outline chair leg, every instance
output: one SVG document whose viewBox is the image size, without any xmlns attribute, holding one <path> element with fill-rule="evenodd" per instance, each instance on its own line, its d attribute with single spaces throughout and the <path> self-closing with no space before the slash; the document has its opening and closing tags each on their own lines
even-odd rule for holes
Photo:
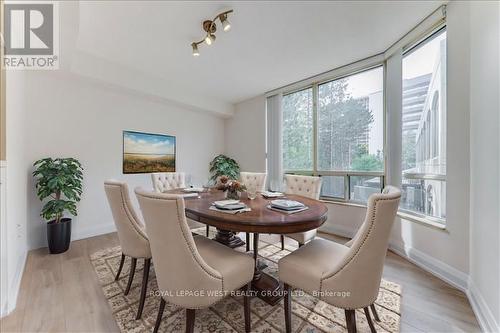
<svg viewBox="0 0 500 333">
<path fill-rule="evenodd" d="M 355 310 L 345 310 L 345 312 L 347 328 L 348 333 L 355 333 L 357 332 L 356 327 Z"/>
<path fill-rule="evenodd" d="M 195 309 L 186 309 L 186 333 L 192 333 L 194 332 L 195 316 Z"/>
<path fill-rule="evenodd" d="M 143 275 L 141 292 L 137 315 L 136 316 L 136 320 L 140 319 L 142 315 L 143 310 L 146 296 L 148 279 L 149 275 L 150 268 L 151 258 L 145 258 L 144 260 L 144 264 Z"/>
<path fill-rule="evenodd" d="M 347 332 L 350 333 L 356 333 L 356 311 L 352 310 L 345 310 L 345 319 L 347 326 Z"/>
<path fill-rule="evenodd" d="M 209 237 L 209 225 L 206 225 L 206 237 Z"/>
<path fill-rule="evenodd" d="M 285 248 L 285 242 L 284 235 L 280 235 L 281 237 L 280 236 L 281 240 L 281 250 L 284 250 Z"/>
<path fill-rule="evenodd" d="M 155 325 L 153 331 L 153 333 L 157 333 L 160 326 L 162 317 L 166 303 L 166 302 L 162 297 L 161 299 L 159 308 Z"/>
<path fill-rule="evenodd" d="M 284 305 L 285 319 L 286 333 L 291 333 L 292 330 L 291 325 L 291 287 L 287 284 L 285 283 L 283 287 L 285 295 L 284 296 Z"/>
<path fill-rule="evenodd" d="M 125 255 L 122 253 L 121 255 L 121 259 L 115 280 L 116 281 L 118 280 L 122 270 L 125 259 Z"/>
<path fill-rule="evenodd" d="M 250 233 L 248 232 L 246 232 L 246 252 L 249 252 L 250 250 Z"/>
<path fill-rule="evenodd" d="M 372 321 L 368 307 L 365 307 L 364 310 L 365 315 L 371 331 L 371 333 L 376 333 L 376 330 Z"/>
<path fill-rule="evenodd" d="M 375 321 L 380 322 L 380 318 L 379 317 L 376 309 L 373 303 L 371 306 L 370 304 L 371 311 L 372 309 L 373 316 Z"/>
<path fill-rule="evenodd" d="M 245 327 L 245 331 L 246 333 L 250 333 L 251 331 L 251 321 L 250 302 L 250 298 L 249 294 L 251 286 L 251 282 L 249 283 L 248 283 L 245 289 L 244 302 L 244 309 Z"/>
<path fill-rule="evenodd" d="M 124 294 L 127 295 L 129 293 L 134 276 L 136 267 L 137 259 L 138 258 L 132 258 L 129 275 L 129 277 L 125 292 Z"/>
</svg>

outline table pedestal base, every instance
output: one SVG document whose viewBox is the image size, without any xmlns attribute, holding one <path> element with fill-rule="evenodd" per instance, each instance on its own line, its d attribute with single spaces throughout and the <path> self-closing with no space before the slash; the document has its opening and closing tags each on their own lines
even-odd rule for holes
<svg viewBox="0 0 500 333">
<path fill-rule="evenodd" d="M 254 274 L 251 289 L 257 293 L 257 297 L 263 300 L 267 303 L 273 306 L 277 303 L 282 299 L 284 295 L 281 288 L 278 280 L 266 273 L 261 270 L 268 266 L 258 260 L 258 254 L 259 234 L 254 232 L 253 246 L 254 251 L 254 260 L 255 264 L 254 269 Z"/>
<path fill-rule="evenodd" d="M 236 236 L 234 232 L 226 230 L 218 229 L 217 227 L 217 232 L 215 237 L 214 240 L 218 242 L 231 248 L 234 248 L 242 246 L 246 244 L 246 243 L 237 236 Z"/>
<path fill-rule="evenodd" d="M 264 272 L 260 272 L 260 279 L 252 281 L 251 289 L 256 292 L 258 297 L 267 303 L 273 306 L 279 302 L 284 297 L 283 291 L 280 285 L 278 280 Z"/>
</svg>

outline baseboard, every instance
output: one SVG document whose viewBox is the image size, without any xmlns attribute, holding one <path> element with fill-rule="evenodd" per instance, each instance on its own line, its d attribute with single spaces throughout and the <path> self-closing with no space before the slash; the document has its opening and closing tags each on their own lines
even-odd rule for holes
<svg viewBox="0 0 500 333">
<path fill-rule="evenodd" d="M 436 259 L 422 252 L 411 247 L 408 247 L 395 244 L 390 244 L 388 249 L 405 258 L 421 268 L 453 286 L 467 294 L 468 286 L 468 275 L 439 260 Z"/>
<path fill-rule="evenodd" d="M 9 292 L 7 302 L 4 308 L 1 309 L 0 318 L 5 316 L 11 313 L 15 309 L 16 305 L 22 278 L 24 270 L 26 264 L 27 256 L 28 251 L 24 250 L 18 260 L 18 264 L 16 268 L 15 274 L 12 281 L 9 286 Z"/>
<path fill-rule="evenodd" d="M 101 225 L 100 225 L 89 228 L 84 229 L 79 231 L 72 234 L 72 241 L 74 241 L 87 238 L 101 235 L 113 232 L 117 231 L 116 230 L 114 223 L 109 223 Z"/>
<path fill-rule="evenodd" d="M 481 293 L 474 283 L 470 278 L 468 288 L 467 295 L 477 319 L 481 328 L 482 332 L 494 333 L 500 332 L 500 326 L 498 322 L 496 322 L 495 318 L 491 310 L 484 299 Z"/>
</svg>

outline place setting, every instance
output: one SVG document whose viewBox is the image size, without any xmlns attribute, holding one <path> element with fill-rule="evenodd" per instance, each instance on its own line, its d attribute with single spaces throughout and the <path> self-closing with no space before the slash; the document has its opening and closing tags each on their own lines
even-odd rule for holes
<svg viewBox="0 0 500 333">
<path fill-rule="evenodd" d="M 225 200 L 215 201 L 209 209 L 212 210 L 224 213 L 232 214 L 236 214 L 244 212 L 248 212 L 252 209 L 249 207 L 244 203 L 239 200 L 233 199 L 227 199 Z"/>
<path fill-rule="evenodd" d="M 308 209 L 309 209 L 309 207 L 300 202 L 295 200 L 281 199 L 278 199 L 270 201 L 269 205 L 267 205 L 267 208 L 271 210 L 276 211 L 287 214 L 292 214 L 304 211 Z"/>
</svg>

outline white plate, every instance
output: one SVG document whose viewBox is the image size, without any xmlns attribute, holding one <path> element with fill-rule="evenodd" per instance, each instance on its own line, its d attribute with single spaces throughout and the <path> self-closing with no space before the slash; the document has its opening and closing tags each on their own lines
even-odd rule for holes
<svg viewBox="0 0 500 333">
<path fill-rule="evenodd" d="M 229 200 L 225 200 L 215 201 L 213 204 L 220 207 L 227 205 L 232 205 L 236 204 L 240 202 L 239 200 L 235 200 L 227 199 Z"/>
</svg>

